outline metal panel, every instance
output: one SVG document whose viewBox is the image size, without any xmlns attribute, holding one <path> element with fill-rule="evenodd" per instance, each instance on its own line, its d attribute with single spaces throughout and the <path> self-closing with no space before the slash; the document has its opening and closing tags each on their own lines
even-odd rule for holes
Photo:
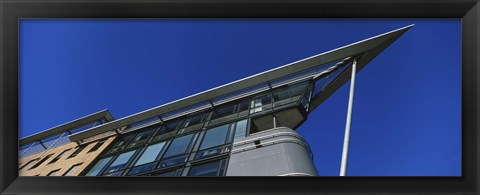
<svg viewBox="0 0 480 195">
<path fill-rule="evenodd" d="M 270 130 L 263 131 L 241 139 L 234 143 L 227 170 L 227 176 L 316 176 L 317 174 L 308 145 L 302 137 L 290 128 L 281 127 Z"/>
</svg>

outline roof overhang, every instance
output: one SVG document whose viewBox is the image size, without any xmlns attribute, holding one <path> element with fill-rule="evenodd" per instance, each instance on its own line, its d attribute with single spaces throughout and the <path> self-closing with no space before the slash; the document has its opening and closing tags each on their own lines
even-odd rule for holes
<svg viewBox="0 0 480 195">
<path fill-rule="evenodd" d="M 114 119 L 108 110 L 103 110 L 83 117 L 63 124 L 57 126 L 43 131 L 27 137 L 23 138 L 19 140 L 19 144 L 22 145 L 28 144 L 33 142 L 47 138 L 66 131 L 69 130 L 97 121 L 103 119 L 104 117 L 106 121 L 113 121 Z"/>
<path fill-rule="evenodd" d="M 133 123 L 147 119 L 180 109 L 184 108 L 225 95 L 263 83 L 267 82 L 289 75 L 320 66 L 324 64 L 350 56 L 360 55 L 358 54 L 365 54 L 358 62 L 359 70 L 385 48 L 399 37 L 413 25 L 411 25 L 379 35 L 348 45 L 326 52 L 316 55 L 291 63 L 251 76 L 211 89 L 174 101 L 113 121 L 106 123 L 84 131 L 69 136 L 71 141 L 77 141 L 102 133 L 115 129 L 129 125 Z M 344 74 L 337 80 L 345 82 L 349 74 Z M 342 85 L 339 84 L 334 86 L 337 88 Z M 333 90 L 334 88 L 329 89 Z"/>
<path fill-rule="evenodd" d="M 361 41 L 353 44 L 357 45 L 359 49 L 366 52 L 357 59 L 357 67 L 356 72 L 359 72 L 364 67 L 387 47 L 391 44 L 410 28 L 414 25 L 413 24 L 408 26 L 392 31 Z M 331 84 L 315 97 L 313 97 L 310 103 L 310 108 L 309 112 L 311 112 L 322 103 L 351 78 L 351 72 L 352 67 L 350 66 L 335 80 Z M 381 42 L 374 43 L 376 46 L 370 49 L 366 50 L 360 48 L 365 44 L 358 44 L 361 43 L 367 43 L 374 40 L 378 40 L 381 38 Z"/>
</svg>

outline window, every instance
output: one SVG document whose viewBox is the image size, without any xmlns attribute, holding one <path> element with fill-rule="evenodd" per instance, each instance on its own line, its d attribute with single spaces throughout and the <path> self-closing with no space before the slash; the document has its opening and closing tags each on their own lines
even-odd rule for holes
<svg viewBox="0 0 480 195">
<path fill-rule="evenodd" d="M 271 108 L 271 94 L 264 94 L 266 95 L 259 96 L 255 98 L 252 99 L 251 104 L 251 109 L 250 113 L 253 113 L 263 111 L 267 109 Z"/>
<path fill-rule="evenodd" d="M 97 176 L 99 172 L 103 169 L 112 158 L 113 157 L 106 157 L 108 158 L 104 158 L 98 161 L 90 170 L 86 175 L 87 176 Z"/>
<path fill-rule="evenodd" d="M 72 176 L 75 171 L 79 168 L 82 163 L 78 164 L 76 164 L 71 167 L 63 176 Z"/>
<path fill-rule="evenodd" d="M 233 128 L 235 124 L 236 123 L 229 124 L 217 127 L 207 130 L 207 131 L 201 144 L 200 149 L 201 151 L 197 153 L 196 159 L 206 158 L 230 152 L 231 146 L 224 144 L 232 142 L 233 136 Z"/>
<path fill-rule="evenodd" d="M 234 141 L 239 140 L 237 139 L 242 138 L 246 136 L 247 123 L 247 119 L 237 122 L 235 130 L 235 134 Z"/>
<path fill-rule="evenodd" d="M 29 165 L 34 162 L 40 159 L 38 158 L 31 160 L 25 164 L 21 167 L 20 166 L 19 171 L 21 171 Z"/>
<path fill-rule="evenodd" d="M 105 172 L 105 173 L 109 173 L 118 172 L 124 169 L 131 158 L 134 154 L 135 154 L 136 150 L 132 150 L 134 151 L 125 152 L 119 155 L 113 162 L 110 166 Z"/>
<path fill-rule="evenodd" d="M 225 172 L 225 168 L 226 160 L 222 160 L 220 161 L 216 161 L 198 165 L 192 166 L 191 170 L 190 168 L 189 176 L 223 176 Z"/>
<path fill-rule="evenodd" d="M 162 168 L 180 164 L 185 163 L 187 159 L 188 155 L 187 153 L 189 153 L 198 135 L 199 134 L 191 134 L 184 136 L 175 138 L 171 143 L 166 152 L 164 155 L 163 159 L 156 168 Z"/>
<path fill-rule="evenodd" d="M 215 107 L 213 111 L 213 114 L 212 119 L 209 124 L 210 126 L 220 124 L 228 121 L 235 120 L 239 117 L 243 117 L 248 115 L 249 101 L 250 103 L 249 99 L 243 99 L 236 102 L 223 104 Z"/>
<path fill-rule="evenodd" d="M 181 128 L 178 132 L 177 134 L 187 133 L 193 130 L 197 130 L 201 128 L 206 117 L 207 116 L 207 112 L 202 112 L 200 113 L 188 116 L 186 118 L 181 126 Z"/>
<path fill-rule="evenodd" d="M 215 146 L 222 145 L 229 141 L 227 138 L 228 132 L 229 134 L 230 125 L 228 124 L 229 125 L 225 125 L 214 128 L 207 131 L 205 135 L 201 145 L 200 150 L 213 147 Z"/>
<path fill-rule="evenodd" d="M 127 142 L 128 144 L 133 137 L 135 135 L 131 133 L 130 134 L 122 135 L 118 138 L 117 139 L 117 140 L 108 153 L 112 153 L 123 150 L 127 144 Z"/>
<path fill-rule="evenodd" d="M 85 145 L 80 145 L 75 152 L 74 152 L 67 158 L 72 158 L 77 156 L 78 154 L 84 150 L 87 145 L 88 144 L 83 144 Z"/>
<path fill-rule="evenodd" d="M 165 144 L 165 142 L 162 142 L 157 144 L 151 145 L 149 146 L 135 164 L 135 166 L 136 166 L 149 163 L 155 161 L 155 160 Z"/>
<path fill-rule="evenodd" d="M 162 140 L 175 136 L 176 132 L 175 131 L 177 127 L 180 122 L 180 119 L 176 119 L 174 120 L 168 121 L 164 123 L 164 124 L 157 134 L 152 140 L 152 142 Z"/>
<path fill-rule="evenodd" d="M 104 139 L 105 140 L 101 140 L 96 143 L 87 153 L 93 152 L 97 150 L 104 144 L 106 140 Z"/>
<path fill-rule="evenodd" d="M 280 87 L 273 90 L 273 96 L 274 106 L 279 106 L 291 103 L 292 101 L 290 97 L 289 91 L 287 86 L 283 86 L 285 87 Z"/>
<path fill-rule="evenodd" d="M 161 152 L 166 142 L 162 142 L 152 145 L 148 146 L 146 149 L 134 165 L 136 167 L 134 167 L 130 170 L 128 175 L 134 175 L 144 173 L 153 170 L 155 166 L 155 161 Z"/>
<path fill-rule="evenodd" d="M 132 148 L 146 143 L 148 139 L 153 133 L 156 128 L 153 127 L 149 127 L 141 131 L 137 134 L 136 134 L 131 142 L 127 147 L 127 149 L 130 148 Z"/>
<path fill-rule="evenodd" d="M 299 96 L 303 94 L 305 89 L 307 86 L 308 82 L 302 82 L 300 83 L 289 85 L 289 90 L 292 97 L 297 96 Z"/>
<path fill-rule="evenodd" d="M 48 173 L 46 176 L 56 176 L 60 170 L 61 169 L 56 169 L 58 170 L 54 170 Z"/>
<path fill-rule="evenodd" d="M 72 149 L 68 149 L 66 150 L 65 150 L 53 159 L 47 164 L 51 164 L 56 162 L 69 151 Z"/>
<path fill-rule="evenodd" d="M 182 137 L 175 138 L 170 145 L 167 152 L 165 154 L 164 158 L 165 158 L 186 153 L 188 149 L 190 149 L 192 144 L 191 143 L 194 136 L 194 134 L 190 134 Z"/>
<path fill-rule="evenodd" d="M 44 162 L 50 158 L 53 154 L 50 154 L 48 155 L 44 158 L 31 167 L 30 170 L 33 169 L 37 168 L 39 166 Z"/>
</svg>

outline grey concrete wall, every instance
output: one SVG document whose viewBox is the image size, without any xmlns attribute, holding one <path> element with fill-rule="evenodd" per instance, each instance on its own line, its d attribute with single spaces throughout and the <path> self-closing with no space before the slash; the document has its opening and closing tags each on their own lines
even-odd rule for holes
<svg viewBox="0 0 480 195">
<path fill-rule="evenodd" d="M 260 132 L 236 141 L 233 146 L 232 152 L 227 169 L 227 176 L 317 176 L 317 172 L 310 155 L 308 146 L 305 140 L 299 134 L 288 128 L 283 127 Z"/>
</svg>

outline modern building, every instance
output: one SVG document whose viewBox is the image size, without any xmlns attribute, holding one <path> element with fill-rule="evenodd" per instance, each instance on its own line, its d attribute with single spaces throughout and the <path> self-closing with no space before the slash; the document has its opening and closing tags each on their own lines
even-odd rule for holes
<svg viewBox="0 0 480 195">
<path fill-rule="evenodd" d="M 309 114 L 339 88 L 349 80 L 352 72 L 352 66 L 356 66 L 356 73 L 360 70 L 382 51 L 412 26 L 408 26 L 301 60 L 236 81 L 113 121 L 108 111 L 102 111 L 28 137 L 20 140 L 20 175 L 139 176 L 316 176 L 317 172 L 313 162 L 313 157 L 308 144 L 295 130 L 307 119 Z"/>
</svg>

